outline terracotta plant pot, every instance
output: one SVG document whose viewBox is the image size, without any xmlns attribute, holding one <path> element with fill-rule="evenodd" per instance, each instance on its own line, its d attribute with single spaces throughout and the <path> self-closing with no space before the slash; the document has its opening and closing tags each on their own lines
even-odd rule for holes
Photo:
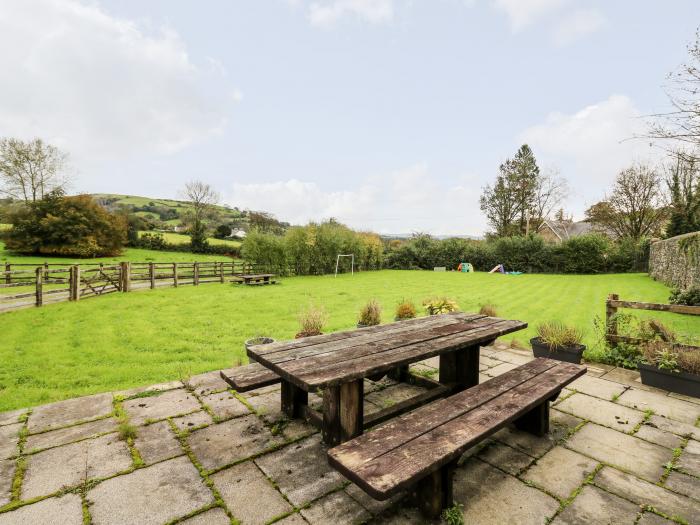
<svg viewBox="0 0 700 525">
<path fill-rule="evenodd" d="M 563 346 L 559 346 L 551 347 L 540 340 L 539 336 L 530 340 L 534 356 L 548 358 L 571 363 L 580 364 L 582 359 L 582 355 L 586 347 L 581 344 L 574 346 L 567 347 Z"/>
</svg>

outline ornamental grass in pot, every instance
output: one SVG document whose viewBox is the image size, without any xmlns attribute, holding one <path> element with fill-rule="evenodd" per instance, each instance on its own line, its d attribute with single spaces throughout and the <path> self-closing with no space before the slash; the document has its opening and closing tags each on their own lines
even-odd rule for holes
<svg viewBox="0 0 700 525">
<path fill-rule="evenodd" d="M 416 317 L 417 313 L 416 305 L 412 301 L 404 299 L 398 303 L 395 312 L 395 321 L 399 321 L 404 320 L 411 319 Z"/>
<path fill-rule="evenodd" d="M 377 300 L 371 298 L 363 307 L 360 311 L 357 327 L 359 328 L 379 325 L 381 322 L 381 307 Z"/>
<path fill-rule="evenodd" d="M 300 313 L 298 318 L 300 326 L 300 330 L 295 337 L 300 338 L 318 335 L 321 335 L 324 327 L 328 319 L 328 316 L 323 308 L 311 305 Z"/>
<path fill-rule="evenodd" d="M 656 340 L 648 342 L 642 345 L 643 362 L 639 363 L 638 366 L 643 384 L 692 397 L 700 398 L 700 347 L 683 345 L 673 342 Z"/>
<path fill-rule="evenodd" d="M 582 333 L 578 328 L 574 327 L 568 326 L 558 321 L 551 321 L 540 324 L 537 328 L 538 336 L 530 340 L 533 351 L 534 357 L 543 357 L 577 364 L 581 363 L 582 355 L 586 347 L 581 343 L 582 339 Z"/>
</svg>

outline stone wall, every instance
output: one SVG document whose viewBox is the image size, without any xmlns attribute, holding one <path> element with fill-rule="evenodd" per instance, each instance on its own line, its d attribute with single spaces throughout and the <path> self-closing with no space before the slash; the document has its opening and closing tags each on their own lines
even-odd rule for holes
<svg viewBox="0 0 700 525">
<path fill-rule="evenodd" d="M 686 289 L 692 286 L 700 286 L 700 231 L 653 242 L 650 247 L 649 274 L 654 278 L 672 287 Z"/>
</svg>

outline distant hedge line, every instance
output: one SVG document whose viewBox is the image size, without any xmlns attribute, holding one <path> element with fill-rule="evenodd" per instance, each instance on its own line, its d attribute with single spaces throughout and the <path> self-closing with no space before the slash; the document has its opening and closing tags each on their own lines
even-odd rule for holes
<svg viewBox="0 0 700 525">
<path fill-rule="evenodd" d="M 547 243 L 537 235 L 503 238 L 493 241 L 477 241 L 454 238 L 439 240 L 426 236 L 418 236 L 407 242 L 387 250 L 384 261 L 384 268 L 401 269 L 430 269 L 443 266 L 453 270 L 462 262 L 470 262 L 477 271 L 488 271 L 498 264 L 503 264 L 507 271 L 520 271 L 528 273 L 616 273 L 647 271 L 649 254 L 649 241 L 636 242 L 629 240 L 614 243 L 606 237 L 595 233 L 572 238 L 560 244 Z"/>
<path fill-rule="evenodd" d="M 177 244 L 167 242 L 162 234 L 152 234 L 146 233 L 138 237 L 129 239 L 129 245 L 135 247 L 153 250 L 180 252 L 193 252 L 192 248 L 190 243 Z M 226 255 L 236 257 L 240 257 L 240 248 L 235 246 L 207 244 L 204 248 L 197 251 L 197 253 L 217 255 Z"/>
</svg>

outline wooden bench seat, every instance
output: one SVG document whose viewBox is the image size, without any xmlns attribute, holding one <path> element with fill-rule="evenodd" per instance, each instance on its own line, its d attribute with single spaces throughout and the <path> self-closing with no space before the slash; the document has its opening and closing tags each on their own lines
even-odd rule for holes
<svg viewBox="0 0 700 525">
<path fill-rule="evenodd" d="M 385 500 L 398 493 L 415 486 L 418 505 L 427 517 L 437 517 L 443 509 L 452 505 L 452 472 L 462 453 L 513 421 L 517 428 L 542 436 L 549 431 L 549 403 L 556 399 L 562 388 L 587 372 L 585 367 L 543 358 L 539 358 L 493 379 L 408 413 L 328 451 L 328 463 L 377 500 Z"/>
<path fill-rule="evenodd" d="M 274 372 L 259 363 L 252 363 L 247 365 L 220 372 L 221 378 L 239 392 L 244 392 L 281 382 L 281 378 Z"/>
</svg>

